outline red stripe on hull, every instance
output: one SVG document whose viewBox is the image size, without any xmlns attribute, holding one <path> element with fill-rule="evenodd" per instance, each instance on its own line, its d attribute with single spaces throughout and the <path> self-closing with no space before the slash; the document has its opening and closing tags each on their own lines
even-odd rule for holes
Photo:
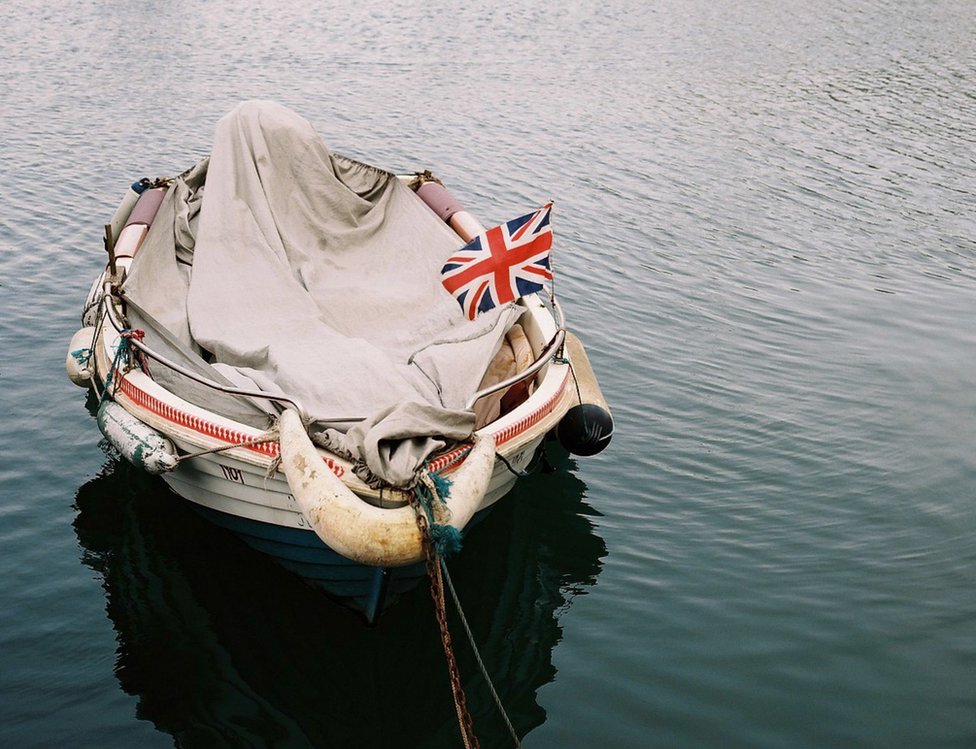
<svg viewBox="0 0 976 749">
<path fill-rule="evenodd" d="M 254 439 L 253 435 L 240 432 L 201 418 L 170 405 L 147 393 L 123 376 L 118 379 L 118 389 L 138 406 L 178 426 L 192 430 L 202 435 L 233 445 Z M 504 444 L 538 423 L 552 412 L 555 405 L 564 393 L 566 382 L 565 378 L 556 392 L 541 406 L 518 421 L 494 433 L 497 447 Z M 469 450 L 469 446 L 461 446 L 432 460 L 428 466 L 429 470 L 438 471 L 452 464 L 462 455 Z M 279 446 L 277 441 L 253 445 L 243 445 L 238 447 L 273 459 L 279 455 Z M 340 479 L 346 472 L 345 467 L 324 456 L 324 461 Z"/>
</svg>

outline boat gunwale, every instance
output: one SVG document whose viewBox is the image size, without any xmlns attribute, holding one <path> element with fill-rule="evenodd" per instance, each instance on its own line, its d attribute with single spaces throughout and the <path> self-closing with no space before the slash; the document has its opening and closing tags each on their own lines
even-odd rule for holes
<svg viewBox="0 0 976 749">
<path fill-rule="evenodd" d="M 158 383 L 139 369 L 135 368 L 117 376 L 113 397 L 136 418 L 179 442 L 204 450 L 223 448 L 222 453 L 267 471 L 278 456 L 278 446 L 275 442 L 247 445 L 237 444 L 260 438 L 267 431 L 241 423 L 191 403 Z M 540 369 L 541 380 L 532 394 L 521 405 L 475 432 L 480 435 L 491 435 L 496 439 L 496 454 L 508 459 L 535 439 L 553 428 L 575 401 L 573 390 L 567 387 L 571 367 L 565 362 L 552 360 Z M 356 494 L 366 500 L 388 506 L 391 499 L 396 506 L 405 500 L 407 492 L 389 487 L 374 490 L 354 474 L 352 463 L 319 446 L 318 451 L 329 468 Z M 103 323 L 99 331 L 100 345 L 95 345 L 96 377 L 103 385 L 114 359 L 113 343 L 119 338 L 106 335 L 108 328 L 120 329 L 113 318 L 106 327 L 104 317 L 114 318 L 113 304 L 106 302 L 103 311 Z M 527 305 L 526 313 L 532 316 L 542 336 L 549 340 L 561 329 L 541 300 Z M 428 469 L 448 473 L 458 468 L 463 461 L 458 460 L 469 448 L 466 443 L 448 449 L 430 460 Z M 402 493 L 405 497 L 398 502 L 392 495 Z"/>
</svg>

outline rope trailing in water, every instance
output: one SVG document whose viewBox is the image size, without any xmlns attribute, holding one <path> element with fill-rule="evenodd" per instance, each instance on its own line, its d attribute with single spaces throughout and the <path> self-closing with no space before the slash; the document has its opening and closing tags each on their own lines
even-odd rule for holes
<svg viewBox="0 0 976 749">
<path fill-rule="evenodd" d="M 440 564 L 443 579 L 447 582 L 447 586 L 479 668 L 499 712 L 510 734 L 517 749 L 521 749 L 521 743 L 498 694 L 481 656 L 448 571 L 445 560 L 441 559 Z"/>
<path fill-rule="evenodd" d="M 452 526 L 434 522 L 447 508 L 443 498 L 449 495 L 450 482 L 439 473 L 425 470 L 410 503 L 415 512 L 426 557 L 426 570 L 449 673 L 461 738 L 466 749 L 478 749 L 480 745 L 474 731 L 472 717 L 469 712 L 447 620 L 447 607 L 444 589 L 445 580 L 480 671 L 517 749 L 521 749 L 521 744 L 485 666 L 449 574 L 441 547 L 449 547 L 452 552 L 460 548 L 460 532 Z M 468 450 L 455 458 L 445 468 L 458 462 L 467 455 Z M 456 547 L 444 537 L 455 538 L 457 542 Z"/>
<path fill-rule="evenodd" d="M 473 721 L 467 706 L 466 697 L 461 682 L 460 673 L 453 649 L 450 631 L 448 626 L 440 562 L 431 534 L 427 511 L 420 503 L 418 490 L 409 501 L 415 512 L 417 524 L 421 535 L 426 558 L 425 566 L 430 585 L 430 589 L 449 673 L 456 714 L 463 745 L 467 749 L 480 749 L 480 744 L 474 732 Z"/>
</svg>

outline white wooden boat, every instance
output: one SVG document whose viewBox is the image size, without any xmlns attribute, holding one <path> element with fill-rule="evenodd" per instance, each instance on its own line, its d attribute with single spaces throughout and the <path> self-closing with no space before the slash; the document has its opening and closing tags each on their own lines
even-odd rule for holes
<svg viewBox="0 0 976 749">
<path fill-rule="evenodd" d="M 436 529 L 465 532 L 479 515 L 504 496 L 537 455 L 550 432 L 576 454 L 595 454 L 610 441 L 613 422 L 579 340 L 566 330 L 558 303 L 542 294 L 525 295 L 515 303 L 501 350 L 479 366 L 486 370 L 508 357 L 466 397 L 462 411 L 479 413 L 467 438 L 438 440 L 411 482 L 379 480 L 359 456 L 312 443 L 307 427 L 314 420 L 300 398 L 279 387 L 261 387 L 228 378 L 211 352 L 195 354 L 142 307 L 130 281 L 140 273 L 142 288 L 153 286 L 151 259 L 136 267 L 148 238 L 172 233 L 172 214 L 165 206 L 179 200 L 170 181 L 144 182 L 129 190 L 106 229 L 109 263 L 94 283 L 86 303 L 82 327 L 70 343 L 66 366 L 73 382 L 94 388 L 102 402 L 98 422 L 104 434 L 128 460 L 160 476 L 177 493 L 218 524 L 334 596 L 347 601 L 373 621 L 396 593 L 423 576 L 424 544 L 417 518 L 417 496 L 425 497 L 429 524 Z M 445 212 L 437 198 L 429 204 L 456 232 L 459 247 L 481 227 L 457 206 Z M 228 401 L 263 410 L 267 423 L 236 416 Z M 326 420 L 349 432 L 360 419 L 345 415 Z M 428 183 L 411 177 L 396 179 L 398 196 L 409 181 L 415 189 Z M 431 214 L 421 198 L 407 188 L 404 200 Z M 162 296 L 178 310 L 187 300 Z M 251 106 L 245 113 L 266 115 L 267 108 Z M 214 190 L 207 184 L 202 211 Z M 441 479 L 454 481 L 447 492 Z"/>
</svg>

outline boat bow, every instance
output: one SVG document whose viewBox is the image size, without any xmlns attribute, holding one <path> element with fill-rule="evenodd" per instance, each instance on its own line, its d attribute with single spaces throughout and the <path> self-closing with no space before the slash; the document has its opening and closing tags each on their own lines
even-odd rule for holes
<svg viewBox="0 0 976 749">
<path fill-rule="evenodd" d="M 289 408 L 280 416 L 279 425 L 281 465 L 296 503 L 314 531 L 326 545 L 351 560 L 371 566 L 394 567 L 415 563 L 424 558 L 423 542 L 417 523 L 415 511 L 409 506 L 393 509 L 381 508 L 366 503 L 352 492 L 330 469 L 309 437 L 299 415 Z M 493 470 L 495 455 L 495 439 L 490 435 L 476 435 L 473 447 L 464 462 L 453 475 L 448 508 L 448 524 L 461 531 L 481 506 Z"/>
</svg>

